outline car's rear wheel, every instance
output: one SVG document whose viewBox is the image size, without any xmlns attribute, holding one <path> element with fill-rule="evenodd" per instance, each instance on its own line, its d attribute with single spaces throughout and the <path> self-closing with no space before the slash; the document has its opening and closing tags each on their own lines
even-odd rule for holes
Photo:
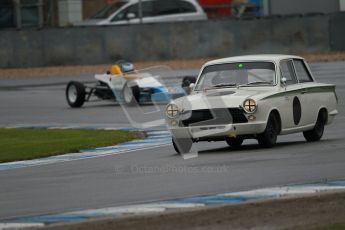
<svg viewBox="0 0 345 230">
<path fill-rule="evenodd" d="M 189 153 L 192 147 L 192 140 L 188 138 L 180 138 L 178 139 L 172 138 L 172 141 L 174 149 L 177 153 L 181 155 L 187 153 Z"/>
<path fill-rule="evenodd" d="M 226 140 L 227 144 L 231 147 L 233 148 L 237 148 L 241 147 L 242 144 L 244 140 L 242 137 L 228 137 Z"/>
<path fill-rule="evenodd" d="M 265 131 L 262 133 L 258 135 L 258 141 L 260 146 L 264 148 L 270 148 L 274 146 L 276 144 L 277 140 L 278 133 L 279 131 L 278 120 L 274 114 L 270 114 L 266 127 Z"/>
<path fill-rule="evenodd" d="M 70 107 L 74 108 L 78 108 L 82 106 L 84 104 L 85 100 L 85 87 L 82 83 L 73 81 L 70 81 L 66 88 L 66 98 L 68 103 Z"/>
<path fill-rule="evenodd" d="M 128 105 L 136 105 L 134 104 L 139 103 L 140 95 L 140 90 L 138 86 L 137 85 L 131 86 L 130 87 L 127 81 L 123 89 L 123 96 L 124 102 Z"/>
<path fill-rule="evenodd" d="M 303 134 L 306 140 L 310 142 L 312 142 L 319 141 L 322 137 L 324 132 L 324 128 L 327 120 L 327 111 L 326 113 L 323 109 L 319 114 L 315 125 L 313 129 L 308 131 L 303 132 Z"/>
</svg>

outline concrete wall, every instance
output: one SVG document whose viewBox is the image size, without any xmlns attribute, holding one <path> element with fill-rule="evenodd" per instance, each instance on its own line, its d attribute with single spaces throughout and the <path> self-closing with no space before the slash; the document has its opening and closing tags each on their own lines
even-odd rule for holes
<svg viewBox="0 0 345 230">
<path fill-rule="evenodd" d="M 329 28 L 330 34 L 330 48 L 331 50 L 340 51 L 345 51 L 345 13 L 340 13 L 342 14 L 335 14 L 330 16 L 330 24 Z"/>
<path fill-rule="evenodd" d="M 257 53 L 289 53 L 322 52 L 344 47 L 338 45 L 344 41 L 336 37 L 337 30 L 342 30 L 345 23 L 345 18 L 341 16 L 330 19 L 331 16 L 315 16 L 311 17 L 293 17 L 269 19 L 245 20 L 224 20 L 197 22 L 188 22 L 161 24 L 102 27 L 88 27 L 17 31 L 5 30 L 0 30 L 0 67 L 22 67 L 64 65 L 112 63 L 120 58 L 133 61 L 148 60 L 160 60 L 180 58 L 184 59 L 206 57 L 221 57 L 244 54 Z M 336 44 L 331 45 L 331 37 Z"/>
<path fill-rule="evenodd" d="M 338 12 L 340 9 L 340 5 L 339 0 L 283 0 L 269 0 L 269 13 L 272 15 L 278 15 L 297 14 L 316 13 L 314 12 L 321 13 L 327 13 Z"/>
</svg>

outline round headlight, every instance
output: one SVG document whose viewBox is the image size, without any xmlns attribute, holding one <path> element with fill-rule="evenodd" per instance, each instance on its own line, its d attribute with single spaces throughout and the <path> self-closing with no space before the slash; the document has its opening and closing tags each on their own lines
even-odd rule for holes
<svg viewBox="0 0 345 230">
<path fill-rule="evenodd" d="M 251 99 L 248 99 L 244 101 L 243 105 L 243 109 L 244 109 L 246 113 L 254 113 L 257 109 L 257 104 L 255 100 Z"/>
<path fill-rule="evenodd" d="M 169 118 L 173 118 L 177 117 L 179 113 L 178 106 L 175 104 L 169 104 L 166 108 L 166 114 Z"/>
</svg>

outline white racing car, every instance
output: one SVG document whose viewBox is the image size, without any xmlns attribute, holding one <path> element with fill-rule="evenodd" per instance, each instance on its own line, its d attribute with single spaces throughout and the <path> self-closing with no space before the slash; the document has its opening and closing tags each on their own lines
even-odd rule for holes
<svg viewBox="0 0 345 230">
<path fill-rule="evenodd" d="M 279 55 L 251 55 L 222 59 L 209 62 L 204 65 L 195 84 L 191 84 L 192 91 L 190 95 L 176 100 L 167 105 L 166 110 L 167 122 L 172 135 L 175 149 L 178 153 L 189 153 L 193 142 L 206 141 L 226 141 L 231 147 L 239 147 L 244 139 L 255 138 L 262 147 L 271 147 L 275 145 L 279 135 L 303 132 L 306 141 L 319 141 L 323 135 L 325 125 L 330 124 L 338 113 L 337 108 L 337 98 L 334 85 L 317 83 L 312 74 L 309 67 L 303 58 L 297 56 Z"/>
<path fill-rule="evenodd" d="M 124 62 L 122 62 L 112 66 L 111 71 L 105 74 L 99 74 L 94 76 L 98 83 L 90 86 L 79 82 L 73 81 L 69 82 L 66 88 L 66 99 L 69 105 L 73 108 L 77 108 L 83 106 L 84 102 L 90 102 L 93 96 L 101 100 L 111 100 L 128 105 L 138 105 L 148 103 L 167 103 L 171 100 L 185 95 L 185 91 L 179 86 L 167 87 L 160 82 L 160 72 L 166 72 L 170 70 L 163 67 L 156 67 L 149 69 L 139 71 L 135 70 L 133 64 Z"/>
</svg>

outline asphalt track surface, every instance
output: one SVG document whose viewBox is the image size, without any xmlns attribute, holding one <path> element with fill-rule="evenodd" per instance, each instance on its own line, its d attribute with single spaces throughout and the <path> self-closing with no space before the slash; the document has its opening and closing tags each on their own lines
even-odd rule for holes
<svg viewBox="0 0 345 230">
<path fill-rule="evenodd" d="M 260 149 L 254 140 L 248 140 L 240 150 L 232 150 L 224 142 L 195 144 L 200 153 L 198 158 L 185 160 L 175 155 L 172 146 L 168 146 L 111 156 L 5 171 L 0 171 L 0 220 L 4 220 L 19 217 L 110 207 L 200 195 L 234 192 L 281 185 L 341 179 L 345 179 L 345 109 L 344 105 L 345 95 L 345 62 L 312 64 L 312 69 L 317 81 L 336 84 L 339 101 L 339 114 L 333 124 L 327 127 L 323 140 L 317 143 L 306 143 L 301 133 L 279 137 L 277 146 L 272 149 Z M 45 124 L 80 125 L 95 124 L 103 126 L 126 127 L 130 125 L 120 106 L 108 102 L 94 103 L 79 109 L 70 109 L 66 104 L 64 96 L 64 84 L 71 77 L 29 80 L 0 80 L 0 127 L 21 124 Z M 92 76 L 86 76 L 80 78 L 90 82 Z M 150 109 L 149 105 L 144 109 Z"/>
</svg>

